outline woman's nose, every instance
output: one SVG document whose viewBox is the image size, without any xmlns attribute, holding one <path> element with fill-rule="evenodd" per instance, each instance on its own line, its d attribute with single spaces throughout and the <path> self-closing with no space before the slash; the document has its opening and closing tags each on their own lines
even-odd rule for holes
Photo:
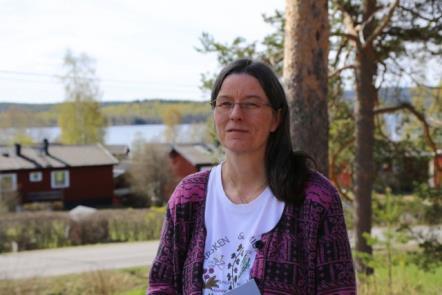
<svg viewBox="0 0 442 295">
<path fill-rule="evenodd" d="M 239 119 L 243 117 L 244 113 L 243 113 L 244 111 L 239 103 L 235 103 L 230 111 L 230 115 L 229 113 L 231 119 Z"/>
</svg>

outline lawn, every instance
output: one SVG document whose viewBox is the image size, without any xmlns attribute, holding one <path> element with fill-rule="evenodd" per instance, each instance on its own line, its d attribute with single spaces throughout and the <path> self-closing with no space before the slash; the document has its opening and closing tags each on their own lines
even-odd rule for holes
<svg viewBox="0 0 442 295">
<path fill-rule="evenodd" d="M 147 267 L 138 267 L 119 270 L 107 270 L 51 277 L 13 280 L 0 280 L 0 294 L 23 294 L 48 295 L 69 294 L 78 295 L 82 294 L 87 295 L 103 295 L 116 294 L 127 295 L 144 294 L 147 283 Z"/>
<path fill-rule="evenodd" d="M 44 295 L 67 294 L 91 294 L 106 295 L 110 294 L 125 295 L 140 295 L 145 294 L 147 279 L 147 269 L 144 267 L 119 270 L 100 271 L 78 274 L 44 278 L 39 278 L 20 280 L 0 280 L 0 294 L 40 294 Z M 420 270 L 414 265 L 393 268 L 393 279 L 392 292 L 388 290 L 387 269 L 377 269 L 375 275 L 368 279 L 360 278 L 359 289 L 359 294 L 439 294 L 442 287 L 442 267 L 440 267 L 433 272 L 424 272 Z"/>
</svg>

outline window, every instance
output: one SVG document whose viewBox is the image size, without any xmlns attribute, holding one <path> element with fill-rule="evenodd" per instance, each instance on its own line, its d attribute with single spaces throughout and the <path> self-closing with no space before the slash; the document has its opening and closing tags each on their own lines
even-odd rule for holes
<svg viewBox="0 0 442 295">
<path fill-rule="evenodd" d="M 1 192 L 14 191 L 17 189 L 17 178 L 16 174 L 0 174 L 0 190 Z"/>
<path fill-rule="evenodd" d="M 42 181 L 43 176 L 42 173 L 43 172 L 30 172 L 29 177 L 30 182 L 38 182 Z"/>
<path fill-rule="evenodd" d="M 59 171 L 55 171 L 51 172 L 51 187 L 54 188 L 64 188 L 69 187 L 69 171 L 67 170 L 57 170 Z"/>
</svg>

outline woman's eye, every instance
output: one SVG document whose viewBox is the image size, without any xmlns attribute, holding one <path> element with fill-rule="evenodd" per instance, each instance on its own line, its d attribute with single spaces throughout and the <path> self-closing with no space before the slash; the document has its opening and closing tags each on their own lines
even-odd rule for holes
<svg viewBox="0 0 442 295">
<path fill-rule="evenodd" d="M 246 102 L 248 103 L 244 103 L 243 106 L 247 109 L 255 109 L 259 107 L 259 105 L 255 103 L 251 102 Z"/>
<path fill-rule="evenodd" d="M 224 102 L 220 103 L 220 106 L 224 108 L 231 108 L 233 105 L 233 103 L 229 102 Z"/>
</svg>

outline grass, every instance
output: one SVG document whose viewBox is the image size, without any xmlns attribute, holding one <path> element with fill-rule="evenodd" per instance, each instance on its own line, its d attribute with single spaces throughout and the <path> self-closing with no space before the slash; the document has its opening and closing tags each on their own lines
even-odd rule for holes
<svg viewBox="0 0 442 295">
<path fill-rule="evenodd" d="M 442 267 L 437 268 L 434 272 L 425 272 L 421 270 L 415 265 L 407 265 L 405 266 L 397 266 L 393 268 L 393 283 L 390 290 L 388 285 L 387 272 L 387 268 L 378 268 L 373 276 L 367 278 L 359 277 L 359 290 L 358 294 L 364 295 L 379 294 L 425 294 L 432 295 L 441 294 L 440 291 L 442 288 Z"/>
<path fill-rule="evenodd" d="M 13 280 L 0 280 L 0 294 L 34 294 L 38 295 L 77 294 L 87 294 L 108 295 L 112 294 L 121 295 L 140 295 L 145 294 L 147 283 L 147 269 L 143 267 L 118 270 L 100 271 L 54 277 Z M 440 267 L 433 272 L 424 272 L 420 270 L 414 265 L 406 265 L 393 268 L 393 284 L 391 290 L 388 289 L 387 270 L 384 268 L 377 269 L 375 275 L 369 278 L 359 277 L 359 290 L 358 294 L 366 295 L 383 294 L 439 294 L 442 287 L 442 267 Z"/>
<path fill-rule="evenodd" d="M 0 280 L 0 294 L 21 294 L 50 295 L 67 294 L 78 295 L 82 294 L 87 295 L 108 295 L 112 294 L 125 295 L 129 295 L 144 294 L 146 289 L 147 281 L 147 267 L 138 267 L 119 270 L 106 270 L 75 274 L 52 277 L 37 278 L 13 280 Z"/>
</svg>

